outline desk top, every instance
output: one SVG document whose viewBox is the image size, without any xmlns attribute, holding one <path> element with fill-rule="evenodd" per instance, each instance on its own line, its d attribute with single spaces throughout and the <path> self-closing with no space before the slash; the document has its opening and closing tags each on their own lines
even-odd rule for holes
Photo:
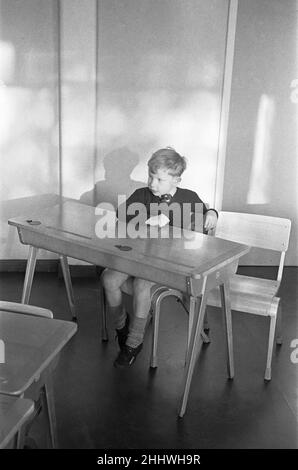
<svg viewBox="0 0 298 470">
<path fill-rule="evenodd" d="M 167 284 L 168 278 L 170 287 L 183 288 L 182 278 L 190 277 L 196 279 L 200 279 L 202 275 L 206 274 L 232 260 L 236 260 L 249 251 L 249 246 L 209 236 L 196 232 L 184 230 L 167 226 L 162 228 L 143 226 L 139 226 L 139 236 L 135 238 L 119 235 L 125 232 L 126 223 L 120 222 L 114 222 L 115 230 L 115 238 L 102 237 L 102 216 L 96 208 L 72 201 L 68 201 L 27 216 L 11 219 L 8 223 L 18 228 L 22 242 L 38 247 L 121 271 L 159 283 Z M 32 225 L 28 220 L 40 221 L 40 225 Z M 179 282 L 177 276 L 181 278 Z"/>
<path fill-rule="evenodd" d="M 0 339 L 3 340 L 5 347 L 5 363 L 0 365 L 0 393 L 12 395 L 20 395 L 38 378 L 77 330 L 77 325 L 73 322 L 29 316 L 26 315 L 0 311 Z"/>
</svg>

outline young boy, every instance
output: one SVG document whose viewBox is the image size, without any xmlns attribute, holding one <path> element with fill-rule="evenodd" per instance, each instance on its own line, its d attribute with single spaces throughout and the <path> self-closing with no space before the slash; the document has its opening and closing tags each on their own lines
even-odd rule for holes
<svg viewBox="0 0 298 470">
<path fill-rule="evenodd" d="M 141 203 L 145 205 L 149 220 L 146 222 L 155 225 L 160 222 L 160 215 L 150 216 L 150 204 L 155 203 L 159 204 L 164 201 L 168 203 L 178 203 L 181 207 L 187 202 L 193 214 L 198 207 L 203 207 L 203 213 L 205 217 L 204 229 L 209 230 L 215 228 L 218 215 L 214 209 L 207 209 L 205 205 L 194 191 L 177 187 L 181 180 L 181 176 L 186 167 L 186 160 L 171 147 L 157 150 L 148 161 L 149 172 L 148 181 L 148 186 L 136 190 L 126 201 L 126 208 L 133 203 Z M 143 339 L 147 320 L 151 304 L 151 289 L 155 284 L 149 281 L 137 278 L 132 278 L 133 292 L 133 317 L 131 323 L 122 303 L 122 294 L 121 287 L 128 279 L 130 275 L 106 268 L 102 276 L 108 306 L 114 318 L 120 351 L 114 363 L 115 367 L 126 367 L 131 365 L 142 348 Z M 173 221 L 170 216 L 168 223 L 173 226 Z M 127 223 L 131 217 L 127 216 Z"/>
</svg>

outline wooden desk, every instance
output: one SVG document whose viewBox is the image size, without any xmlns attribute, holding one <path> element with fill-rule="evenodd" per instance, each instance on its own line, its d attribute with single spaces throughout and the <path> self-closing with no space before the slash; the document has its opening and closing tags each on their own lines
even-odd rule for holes
<svg viewBox="0 0 298 470">
<path fill-rule="evenodd" d="M 26 315 L 0 311 L 0 336 L 5 345 L 5 363 L 0 365 L 0 394 L 15 396 L 26 397 L 32 391 L 34 382 L 38 382 L 38 390 L 42 390 L 42 397 L 48 417 L 53 448 L 56 446 L 55 418 L 54 401 L 52 387 L 51 367 L 55 359 L 61 350 L 74 334 L 77 329 L 77 325 L 72 322 L 36 317 Z"/>
<path fill-rule="evenodd" d="M 236 271 L 239 258 L 250 250 L 247 246 L 194 232 L 183 231 L 179 238 L 173 238 L 173 229 L 170 228 L 170 237 L 161 238 L 167 234 L 168 227 L 151 229 L 151 234 L 160 236 L 156 238 L 148 238 L 148 226 L 140 227 L 140 238 L 99 238 L 98 223 L 101 216 L 96 215 L 96 208 L 73 202 L 67 202 L 24 217 L 8 220 L 10 225 L 16 226 L 22 243 L 30 245 L 29 255 L 23 291 L 22 302 L 28 303 L 35 266 L 37 250 L 41 248 L 57 253 L 62 257 L 64 274 L 70 303 L 74 303 L 70 285 L 70 279 L 66 257 L 68 256 L 120 271 L 180 290 L 190 295 L 190 320 L 191 332 L 184 381 L 180 417 L 185 411 L 195 361 L 201 345 L 200 334 L 202 329 L 208 292 L 216 286 L 221 286 L 222 298 L 227 328 L 228 370 L 230 378 L 234 375 L 233 362 L 231 316 L 228 292 L 229 276 Z M 125 224 L 118 222 L 118 230 L 123 231 Z M 41 223 L 35 226 L 28 220 L 36 220 Z M 129 251 L 122 251 L 123 246 L 129 247 Z"/>
<path fill-rule="evenodd" d="M 24 442 L 24 436 L 22 430 L 23 425 L 28 421 L 33 414 L 34 410 L 34 403 L 32 400 L 21 398 L 17 398 L 10 396 L 0 395 L 0 449 L 7 448 L 14 439 L 16 441 L 13 448 L 23 448 Z"/>
</svg>

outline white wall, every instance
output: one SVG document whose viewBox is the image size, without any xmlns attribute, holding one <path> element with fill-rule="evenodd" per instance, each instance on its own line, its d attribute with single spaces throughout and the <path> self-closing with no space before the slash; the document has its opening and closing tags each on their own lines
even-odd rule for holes
<svg viewBox="0 0 298 470">
<path fill-rule="evenodd" d="M 78 198 L 87 187 L 92 187 L 94 183 L 94 166 L 96 147 L 96 125 L 95 121 L 96 115 L 96 53 L 97 49 L 96 42 L 96 0 L 61 0 L 61 47 L 60 51 L 61 57 L 61 103 L 62 147 L 61 162 L 62 194 L 73 197 Z"/>
<path fill-rule="evenodd" d="M 63 106 L 72 117 L 68 129 L 75 142 L 72 148 L 63 146 L 67 155 L 66 170 L 63 174 L 64 196 L 79 197 L 82 189 L 91 190 L 90 175 L 97 181 L 95 203 L 106 197 L 114 202 L 117 194 L 122 192 L 126 194 L 147 181 L 147 161 L 153 151 L 163 146 L 171 145 L 188 158 L 189 164 L 182 184 L 197 191 L 204 200 L 212 205 L 214 201 L 219 125 L 221 91 L 223 72 L 228 5 L 228 0 L 214 0 L 207 2 L 200 0 L 164 0 L 160 1 L 144 0 L 110 0 L 97 2 L 97 70 L 97 102 L 93 101 L 94 85 L 89 75 L 80 82 L 75 73 L 68 73 L 69 65 L 63 68 L 63 86 L 65 90 Z M 85 21 L 88 9 L 93 12 L 94 6 L 92 2 L 73 2 L 63 0 L 63 22 L 64 30 L 62 48 L 64 58 L 72 51 L 73 60 L 70 69 L 87 70 L 86 61 L 90 58 L 89 67 L 93 71 L 91 63 L 94 56 L 94 36 L 91 21 L 89 27 L 79 28 L 80 22 Z M 93 112 L 94 102 L 97 110 L 96 151 L 94 155 L 94 173 L 92 174 L 92 150 L 88 153 L 87 142 L 92 142 L 93 127 L 86 110 Z M 82 150 L 75 139 L 79 136 L 86 141 Z M 84 96 L 84 102 L 79 106 L 80 96 Z M 71 92 L 71 87 L 76 90 L 77 96 Z M 72 75 L 72 82 L 64 77 Z M 89 199 L 93 200 L 93 194 L 89 193 Z"/>
<path fill-rule="evenodd" d="M 297 13 L 295 0 L 239 0 L 232 89 L 223 199 L 223 210 L 248 212 L 290 218 L 293 224 L 289 250 L 286 260 L 287 265 L 298 265 L 297 225 L 298 205 L 297 143 L 298 127 L 297 112 L 298 100 L 291 99 L 294 95 L 291 86 L 292 81 L 298 78 L 297 56 Z M 275 257 L 260 257 L 258 252 L 247 257 L 247 262 L 253 264 L 276 264 Z"/>
<path fill-rule="evenodd" d="M 20 244 L 15 230 L 7 225 L 7 218 L 26 213 L 32 205 L 40 204 L 42 206 L 53 199 L 39 196 L 49 193 L 59 192 L 59 172 L 57 132 L 58 117 L 57 112 L 57 13 L 55 8 L 56 2 L 47 0 L 1 0 L 0 5 L 0 233 L 0 259 L 27 257 L 27 248 Z"/>
<path fill-rule="evenodd" d="M 28 251 L 19 244 L 15 231 L 7 228 L 7 218 L 31 211 L 32 205 L 43 206 L 51 199 L 38 197 L 43 193 L 58 193 L 61 188 L 62 196 L 79 198 L 85 192 L 84 200 L 94 204 L 102 200 L 116 202 L 117 193 L 128 194 L 147 181 L 147 161 L 153 151 L 162 146 L 171 145 L 187 157 L 189 164 L 183 180 L 183 186 L 193 188 L 211 206 L 214 202 L 221 94 L 228 6 L 228 0 L 164 0 L 160 1 L 144 0 L 25 0 L 1 0 L 1 52 L 5 60 L 1 62 L 0 77 L 5 85 L 1 90 L 1 98 L 4 105 L 1 121 L 4 131 L 0 136 L 2 190 L 0 194 L 1 230 L 0 259 L 26 257 Z M 58 113 L 59 91 L 61 92 L 61 107 Z"/>
<path fill-rule="evenodd" d="M 85 201 L 96 202 L 104 198 L 114 202 L 117 193 L 128 193 L 146 181 L 146 162 L 152 151 L 161 146 L 172 145 L 188 158 L 189 164 L 182 184 L 195 190 L 210 204 L 214 203 L 221 89 L 223 72 L 228 0 L 61 0 L 60 21 L 61 29 L 59 49 L 57 0 L 0 0 L 0 172 L 0 259 L 27 257 L 27 250 L 19 244 L 15 231 L 7 227 L 7 219 L 25 212 L 33 205 L 46 205 L 52 198 L 41 194 L 58 193 L 61 182 L 62 196 L 79 198 L 84 192 Z M 297 103 L 291 101 L 291 83 L 297 77 L 297 19 L 294 0 L 239 0 L 235 56 L 223 201 L 223 209 L 253 212 L 290 217 L 294 223 L 287 264 L 297 264 Z M 58 60 L 60 56 L 61 80 L 61 151 L 59 155 L 58 110 Z M 247 260 L 253 263 L 276 263 L 272 258 L 257 258 Z"/>
</svg>

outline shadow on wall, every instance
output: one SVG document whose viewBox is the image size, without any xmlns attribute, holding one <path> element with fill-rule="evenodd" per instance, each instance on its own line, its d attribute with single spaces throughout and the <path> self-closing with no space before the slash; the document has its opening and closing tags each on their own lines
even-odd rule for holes
<svg viewBox="0 0 298 470">
<path fill-rule="evenodd" d="M 116 208 L 118 205 L 118 195 L 124 195 L 127 197 L 134 192 L 138 188 L 146 186 L 144 182 L 131 179 L 131 174 L 133 170 L 139 162 L 139 156 L 125 147 L 116 149 L 107 154 L 106 155 L 103 160 L 103 164 L 105 172 L 105 179 L 96 182 L 93 189 L 82 194 L 79 201 L 89 205 L 96 206 L 101 203 L 107 203 L 112 204 Z"/>
</svg>

